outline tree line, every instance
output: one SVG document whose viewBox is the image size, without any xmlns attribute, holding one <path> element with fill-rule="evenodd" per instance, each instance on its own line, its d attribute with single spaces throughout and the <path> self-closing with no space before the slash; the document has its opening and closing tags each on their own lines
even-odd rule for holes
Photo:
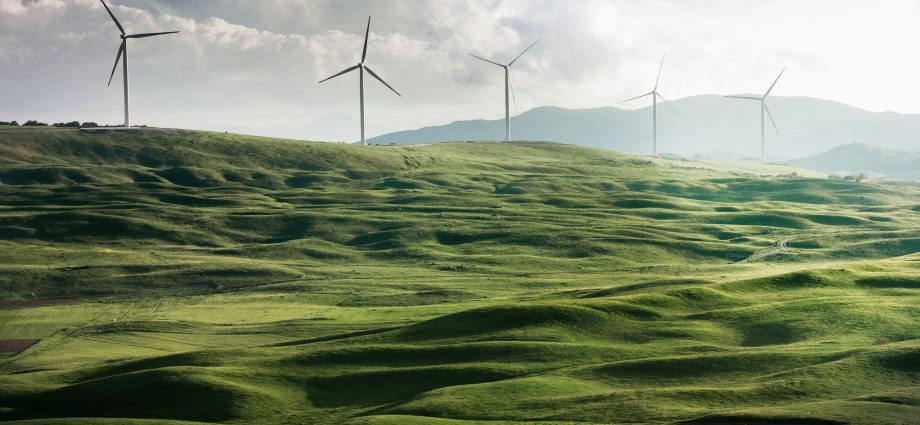
<svg viewBox="0 0 920 425">
<path fill-rule="evenodd" d="M 66 128 L 91 128 L 100 127 L 100 125 L 95 122 L 86 122 L 72 121 L 70 122 L 66 122 L 54 123 L 50 125 L 51 127 Z M 0 121 L 0 126 L 12 126 L 35 127 L 48 127 L 49 123 L 42 122 L 35 120 L 29 120 L 21 124 L 17 120 L 11 121 Z M 109 125 L 101 127 L 110 127 Z"/>
</svg>

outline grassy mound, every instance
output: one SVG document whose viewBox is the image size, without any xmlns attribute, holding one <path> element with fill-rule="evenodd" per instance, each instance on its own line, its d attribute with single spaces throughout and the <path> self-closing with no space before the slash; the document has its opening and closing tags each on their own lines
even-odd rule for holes
<svg viewBox="0 0 920 425">
<path fill-rule="evenodd" d="M 231 373 L 219 373 L 191 368 L 161 368 L 93 380 L 71 385 L 25 398 L 20 403 L 30 411 L 62 417 L 136 417 L 154 419 L 171 419 L 213 422 L 274 412 L 285 406 L 283 401 L 266 391 L 234 379 Z"/>
</svg>

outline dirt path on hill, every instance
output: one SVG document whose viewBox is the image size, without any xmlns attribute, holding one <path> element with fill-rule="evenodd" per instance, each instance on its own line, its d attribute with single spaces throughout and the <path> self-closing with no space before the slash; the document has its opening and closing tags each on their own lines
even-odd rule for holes
<svg viewBox="0 0 920 425">
<path fill-rule="evenodd" d="M 742 264 L 751 262 L 762 259 L 782 253 L 788 251 L 788 245 L 791 239 L 784 239 L 779 243 L 777 248 L 772 249 L 756 253 L 745 259 L 737 262 L 734 264 Z"/>
</svg>

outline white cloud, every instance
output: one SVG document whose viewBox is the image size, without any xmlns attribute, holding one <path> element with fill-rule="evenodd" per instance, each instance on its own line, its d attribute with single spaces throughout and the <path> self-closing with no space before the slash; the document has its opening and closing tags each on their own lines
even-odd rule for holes
<svg viewBox="0 0 920 425">
<path fill-rule="evenodd" d="M 26 7 L 22 4 L 21 0 L 0 0 L 0 13 L 8 14 L 15 16 L 19 16 L 25 13 Z"/>
<path fill-rule="evenodd" d="M 783 66 L 790 69 L 775 93 L 831 98 L 874 110 L 920 111 L 920 99 L 899 94 L 917 91 L 914 24 L 920 4 L 910 1 L 827 0 L 762 2 L 755 0 L 574 0 L 350 0 L 270 0 L 255 2 L 248 0 L 115 0 L 112 10 L 130 32 L 181 30 L 176 36 L 131 41 L 132 103 L 137 119 L 155 125 L 194 126 L 232 124 L 299 126 L 337 110 L 357 115 L 357 83 L 351 75 L 318 86 L 316 82 L 359 61 L 367 15 L 373 14 L 368 64 L 405 95 L 401 99 L 374 82 L 368 84 L 368 115 L 394 128 L 415 127 L 460 119 L 501 116 L 501 71 L 466 56 L 469 51 L 507 62 L 538 37 L 544 40 L 515 65 L 514 79 L 520 111 L 546 104 L 573 107 L 605 106 L 650 89 L 662 54 L 668 52 L 661 87 L 671 99 L 702 93 L 754 92 L 764 90 Z M 119 42 L 116 29 L 97 0 L 0 0 L 0 84 L 4 89 L 0 109 L 12 119 L 119 121 L 121 91 L 105 86 Z M 357 138 L 357 128 L 345 128 L 340 138 Z"/>
</svg>

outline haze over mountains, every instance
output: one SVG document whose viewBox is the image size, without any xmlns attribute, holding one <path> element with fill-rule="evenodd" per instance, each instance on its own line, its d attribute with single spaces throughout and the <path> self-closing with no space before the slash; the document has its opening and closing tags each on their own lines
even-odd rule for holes
<svg viewBox="0 0 920 425">
<path fill-rule="evenodd" d="M 880 147 L 902 150 L 913 150 L 920 146 L 920 115 L 908 115 L 889 112 L 871 112 L 832 101 L 807 97 L 771 97 L 768 102 L 781 133 L 776 133 L 767 121 L 767 156 L 773 160 L 799 158 L 824 152 L 841 145 L 857 143 L 873 144 L 873 125 L 877 125 L 877 142 Z M 664 105 L 659 105 L 659 141 L 662 151 L 687 156 L 703 153 L 729 157 L 759 157 L 760 141 L 760 117 L 757 103 L 715 95 L 701 95 L 670 101 L 685 119 L 677 116 Z M 548 106 L 533 109 L 514 117 L 512 123 L 512 139 L 551 141 L 608 149 L 635 154 L 648 154 L 651 149 L 651 107 L 631 110 L 608 107 L 585 109 L 568 109 Z M 456 122 L 446 125 L 392 133 L 369 139 L 370 144 L 402 144 L 465 140 L 499 140 L 504 136 L 503 120 L 473 120 Z"/>
<path fill-rule="evenodd" d="M 920 152 L 894 150 L 874 147 L 870 145 L 858 143 L 836 147 L 824 153 L 786 162 L 791 165 L 830 174 L 843 176 L 865 174 L 870 177 L 887 177 L 907 179 L 920 179 Z"/>
</svg>

